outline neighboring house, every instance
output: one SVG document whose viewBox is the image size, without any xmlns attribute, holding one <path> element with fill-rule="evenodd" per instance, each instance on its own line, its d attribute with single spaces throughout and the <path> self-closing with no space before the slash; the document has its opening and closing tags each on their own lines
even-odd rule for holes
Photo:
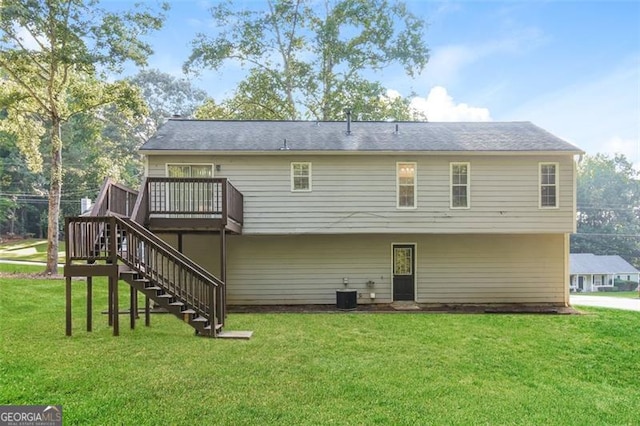
<svg viewBox="0 0 640 426">
<path fill-rule="evenodd" d="M 150 230 L 225 281 L 227 304 L 335 304 L 337 289 L 356 289 L 359 303 L 387 303 L 406 300 L 427 304 L 485 304 L 489 303 L 569 305 L 569 235 L 575 231 L 575 159 L 583 151 L 529 122 L 440 123 L 416 122 L 203 121 L 171 119 L 143 147 L 149 212 L 142 220 Z M 222 231 L 205 226 L 206 220 L 216 217 L 208 206 L 221 204 L 225 207 L 237 202 L 235 221 L 230 214 Z M 206 182 L 217 179 L 232 184 L 235 192 L 211 190 Z"/>
<path fill-rule="evenodd" d="M 615 255 L 596 255 L 588 253 L 582 254 L 570 254 L 571 291 L 588 292 L 599 291 L 608 288 L 613 288 L 615 280 L 631 281 L 636 283 L 640 283 L 640 272 L 634 267 L 619 256 Z"/>
</svg>

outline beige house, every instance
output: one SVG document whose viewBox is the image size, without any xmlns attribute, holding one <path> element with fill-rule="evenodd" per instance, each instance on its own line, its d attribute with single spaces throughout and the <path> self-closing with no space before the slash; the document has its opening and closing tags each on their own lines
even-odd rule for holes
<svg viewBox="0 0 640 426">
<path fill-rule="evenodd" d="M 146 182 L 143 192 L 148 211 L 139 214 L 140 223 L 226 283 L 226 304 L 336 304 L 336 289 L 355 289 L 358 304 L 383 303 L 406 300 L 424 304 L 484 304 L 489 303 L 569 305 L 569 235 L 575 231 L 575 158 L 583 151 L 528 122 L 495 123 L 244 121 L 202 121 L 175 119 L 168 121 L 139 151 L 144 155 Z M 224 218 L 222 231 L 205 223 L 231 210 Z"/>
</svg>

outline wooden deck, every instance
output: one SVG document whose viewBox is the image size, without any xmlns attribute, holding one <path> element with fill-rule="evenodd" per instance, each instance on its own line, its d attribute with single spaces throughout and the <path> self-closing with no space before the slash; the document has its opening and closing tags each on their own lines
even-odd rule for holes
<svg viewBox="0 0 640 426">
<path fill-rule="evenodd" d="M 133 210 L 132 217 L 136 222 L 144 224 L 147 228 L 154 232 L 177 232 L 181 233 L 196 232 L 218 232 L 223 229 L 227 232 L 234 234 L 241 234 L 243 222 L 243 195 L 225 178 L 169 178 L 155 177 L 146 179 L 142 187 L 141 193 Z"/>
</svg>

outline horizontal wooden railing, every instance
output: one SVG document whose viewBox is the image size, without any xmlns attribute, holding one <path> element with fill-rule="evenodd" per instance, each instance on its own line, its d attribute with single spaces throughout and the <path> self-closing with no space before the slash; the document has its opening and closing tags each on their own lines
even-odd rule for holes
<svg viewBox="0 0 640 426">
<path fill-rule="evenodd" d="M 216 318 L 216 287 L 224 285 L 219 279 L 140 225 L 129 219 L 112 216 L 106 217 L 68 217 L 65 222 L 65 233 L 67 257 L 67 267 L 78 261 L 90 263 L 102 260 L 114 265 L 119 261 L 123 263 L 143 277 L 148 279 L 195 310 L 197 314 L 208 318 L 214 331 L 216 319 L 222 323 L 222 318 Z"/>
<path fill-rule="evenodd" d="M 201 218 L 213 218 L 220 219 L 226 224 L 228 219 L 231 219 L 239 224 L 243 224 L 243 195 L 225 178 L 180 178 L 148 177 L 146 181 L 147 214 L 151 216 L 176 218 L 180 217 Z"/>
<path fill-rule="evenodd" d="M 112 214 L 127 217 L 131 215 L 138 196 L 138 192 L 117 183 L 113 182 L 110 178 L 106 178 L 104 182 L 99 195 L 95 203 L 90 212 L 90 216 L 105 216 Z"/>
</svg>

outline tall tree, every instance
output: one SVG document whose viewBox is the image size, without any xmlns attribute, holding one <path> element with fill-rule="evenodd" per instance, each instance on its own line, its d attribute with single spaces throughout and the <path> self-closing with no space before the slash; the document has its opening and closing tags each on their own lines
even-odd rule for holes
<svg viewBox="0 0 640 426">
<path fill-rule="evenodd" d="M 205 68 L 220 69 L 229 59 L 241 63 L 248 71 L 248 77 L 234 97 L 230 109 L 240 100 L 244 110 L 251 110 L 245 106 L 250 104 L 257 114 L 285 119 L 297 119 L 303 116 L 324 120 L 342 119 L 345 108 L 352 107 L 354 114 L 378 119 L 395 117 L 380 117 L 379 101 L 386 93 L 382 86 L 365 78 L 366 71 L 377 71 L 392 65 L 402 65 L 407 75 L 412 76 L 423 69 L 428 60 L 428 50 L 424 42 L 425 23 L 410 12 L 402 1 L 378 0 L 325 0 L 319 3 L 309 0 L 268 0 L 266 10 L 238 10 L 229 0 L 212 8 L 212 15 L 220 31 L 213 38 L 201 33 L 193 42 L 193 51 L 184 69 L 193 71 Z"/>
<path fill-rule="evenodd" d="M 147 9 L 138 8 L 130 12 L 109 12 L 99 7 L 97 0 L 2 0 L 0 11 L 0 68 L 6 77 L 0 85 L 0 107 L 6 111 L 8 117 L 0 122 L 0 128 L 18 136 L 18 145 L 25 154 L 33 170 L 43 169 L 39 147 L 42 142 L 48 147 L 50 164 L 47 262 L 46 273 L 56 273 L 59 232 L 59 217 L 63 170 L 61 153 L 63 146 L 61 134 L 62 123 L 75 115 L 94 110 L 106 104 L 116 104 L 129 114 L 138 114 L 145 110 L 138 91 L 125 82 L 106 83 L 103 73 L 120 71 L 127 60 L 143 66 L 152 49 L 139 38 L 152 30 L 160 28 L 164 16 Z M 43 137 L 48 128 L 49 135 Z"/>
<path fill-rule="evenodd" d="M 591 253 L 603 255 L 617 254 L 640 267 L 640 180 L 640 175 L 623 155 L 618 154 L 612 158 L 601 153 L 594 156 L 585 156 L 579 166 L 577 181 L 577 233 L 571 237 L 571 251 L 577 253 Z"/>
<path fill-rule="evenodd" d="M 150 111 L 147 122 L 147 126 L 143 135 L 145 141 L 154 134 L 156 129 L 169 118 L 175 115 L 186 117 L 191 117 L 196 109 L 206 101 L 207 93 L 203 90 L 195 87 L 185 78 L 179 78 L 167 73 L 156 70 L 143 70 L 130 79 L 130 82 L 141 90 L 142 95 L 148 106 Z"/>
</svg>

